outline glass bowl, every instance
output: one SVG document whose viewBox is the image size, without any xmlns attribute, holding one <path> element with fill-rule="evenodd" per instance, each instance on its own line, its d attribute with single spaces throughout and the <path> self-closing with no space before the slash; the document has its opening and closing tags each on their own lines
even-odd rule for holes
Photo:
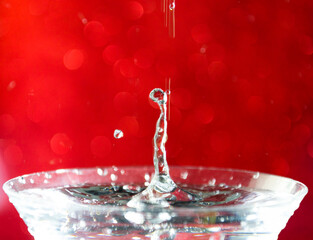
<svg viewBox="0 0 313 240">
<path fill-rule="evenodd" d="M 208 192 L 210 200 L 205 203 L 197 204 L 176 203 L 166 207 L 153 205 L 140 209 L 129 207 L 121 201 L 117 203 L 110 201 L 111 195 L 106 190 L 128 189 L 128 193 L 136 194 L 147 186 L 153 175 L 154 171 L 153 167 L 104 167 L 77 169 L 62 169 L 54 171 L 36 173 L 22 176 L 7 181 L 3 187 L 10 200 L 14 205 L 27 225 L 30 233 L 38 240 L 99 239 L 178 239 L 243 240 L 264 239 L 268 240 L 277 239 L 278 234 L 284 227 L 308 191 L 306 186 L 301 183 L 288 178 L 263 173 L 231 169 L 225 169 L 198 167 L 171 167 L 171 178 L 182 188 L 196 188 Z M 102 194 L 95 193 L 94 185 L 102 188 Z M 118 190 L 116 194 L 120 194 L 121 199 L 125 199 L 122 191 Z"/>
</svg>

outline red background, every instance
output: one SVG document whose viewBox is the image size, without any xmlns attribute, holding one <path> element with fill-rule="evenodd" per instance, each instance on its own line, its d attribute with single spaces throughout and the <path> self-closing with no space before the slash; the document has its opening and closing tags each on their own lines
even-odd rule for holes
<svg viewBox="0 0 313 240">
<path fill-rule="evenodd" d="M 149 101 L 148 94 L 155 87 L 166 88 L 167 79 L 171 79 L 171 95 L 168 149 L 168 160 L 170 165 L 198 165 L 249 169 L 291 177 L 304 183 L 310 188 L 312 184 L 313 156 L 313 0 L 307 0 L 197 0 L 193 1 L 176 0 L 176 9 L 169 12 L 176 15 L 176 39 L 171 39 L 165 26 L 160 0 L 88 0 L 82 1 L 50 0 L 6 0 L 0 2 L 0 184 L 13 177 L 31 172 L 61 168 L 115 165 L 152 165 L 152 139 L 156 120 L 159 113 Z M 311 217 L 313 213 L 312 195 L 309 193 L 280 236 L 279 240 L 312 239 L 313 234 Z M 0 240 L 31 239 L 17 213 L 1 189 L 0 194 Z M 115 129 L 120 129 L 125 133 L 122 139 L 114 139 L 113 134 Z"/>
</svg>

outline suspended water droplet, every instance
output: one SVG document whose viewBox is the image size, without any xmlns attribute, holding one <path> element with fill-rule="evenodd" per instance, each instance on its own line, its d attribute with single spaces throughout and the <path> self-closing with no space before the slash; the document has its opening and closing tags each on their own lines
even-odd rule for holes
<svg viewBox="0 0 313 240">
<path fill-rule="evenodd" d="M 169 8 L 172 12 L 174 10 L 176 6 L 175 2 L 171 2 L 173 3 L 169 4 Z"/>
<path fill-rule="evenodd" d="M 119 139 L 123 137 L 124 135 L 123 131 L 118 129 L 117 128 L 114 132 L 114 138 Z"/>
</svg>

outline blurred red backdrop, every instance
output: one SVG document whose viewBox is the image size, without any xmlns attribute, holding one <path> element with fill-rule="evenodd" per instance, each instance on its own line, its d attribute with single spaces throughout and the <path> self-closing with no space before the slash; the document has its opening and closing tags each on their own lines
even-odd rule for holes
<svg viewBox="0 0 313 240">
<path fill-rule="evenodd" d="M 170 19 L 175 12 L 176 36 L 173 40 L 168 33 L 173 26 L 165 27 L 161 0 L 73 0 L 5 0 L 0 2 L 0 184 L 13 177 L 31 172 L 64 168 L 115 165 L 152 165 L 152 139 L 156 120 L 159 113 L 152 105 L 148 98 L 149 92 L 156 87 L 165 88 L 171 78 L 171 98 L 168 148 L 168 160 L 170 165 L 196 165 L 226 167 L 254 170 L 290 177 L 305 183 L 309 188 L 313 186 L 313 110 L 313 0 L 179 0 L 168 10 Z M 309 193 L 280 236 L 279 240 L 312 239 L 313 234 L 311 217 L 313 213 L 312 195 Z M 0 194 L 0 239 L 13 240 L 32 239 L 23 223 L 1 189 Z M 113 137 L 114 129 L 122 129 L 125 137 L 118 139 Z"/>
</svg>

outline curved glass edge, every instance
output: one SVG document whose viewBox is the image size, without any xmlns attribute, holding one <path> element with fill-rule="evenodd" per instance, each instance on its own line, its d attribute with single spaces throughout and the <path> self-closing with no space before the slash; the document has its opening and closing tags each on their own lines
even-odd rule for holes
<svg viewBox="0 0 313 240">
<path fill-rule="evenodd" d="M 277 203 L 264 206 L 261 207 L 274 207 L 279 205 L 291 203 L 295 203 L 299 205 L 305 196 L 308 192 L 308 189 L 306 185 L 296 180 L 290 178 L 272 174 L 247 170 L 228 168 L 224 168 L 196 166 L 171 166 L 171 170 L 175 169 L 182 170 L 196 170 L 219 171 L 248 174 L 252 175 L 257 174 L 261 176 L 273 177 L 277 180 L 281 180 L 288 181 L 298 187 L 296 194 L 290 195 L 294 198 L 284 201 L 286 202 L 281 203 Z M 96 170 L 99 169 L 113 169 L 117 166 L 97 166 L 99 167 L 79 168 L 68 168 L 46 171 L 36 172 L 15 177 L 5 182 L 2 187 L 5 193 L 11 198 L 18 197 L 19 192 L 12 188 L 15 182 L 17 182 L 22 178 L 28 178 L 32 176 L 46 174 L 58 173 L 62 174 Z M 238 205 L 236 206 L 221 206 L 206 208 L 206 211 L 235 210 L 243 210 L 252 206 L 246 206 Z M 144 171 L 144 169 L 151 171 L 153 170 L 153 166 L 118 166 L 118 168 L 123 168 L 124 170 L 141 169 Z M 90 208 L 100 209 L 104 209 L 107 207 L 103 205 L 99 206 L 93 206 Z M 118 206 L 114 207 L 110 206 L 110 209 L 122 210 L 123 207 Z M 182 208 L 178 210 L 184 211 L 184 209 Z M 199 211 L 199 209 L 194 209 L 195 211 Z M 201 209 L 200 212 L 204 211 L 204 209 Z"/>
</svg>

